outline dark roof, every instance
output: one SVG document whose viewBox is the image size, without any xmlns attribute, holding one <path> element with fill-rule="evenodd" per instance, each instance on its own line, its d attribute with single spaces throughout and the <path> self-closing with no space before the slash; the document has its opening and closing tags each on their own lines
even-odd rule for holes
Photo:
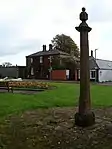
<svg viewBox="0 0 112 149">
<path fill-rule="evenodd" d="M 89 56 L 89 63 L 90 69 L 96 69 L 94 68 L 99 69 L 99 67 L 95 60 L 95 58 L 91 56 Z"/>
<path fill-rule="evenodd" d="M 100 69 L 111 69 L 112 71 L 112 61 L 108 60 L 96 59 L 96 62 Z"/>
<path fill-rule="evenodd" d="M 96 67 L 100 69 L 111 69 L 112 71 L 112 61 L 108 60 L 98 59 L 95 60 L 95 58 L 91 56 L 89 57 L 90 63 L 90 69 L 92 69 Z"/>
<path fill-rule="evenodd" d="M 33 57 L 38 56 L 51 55 L 59 55 L 57 54 L 64 55 L 68 55 L 69 57 L 69 54 L 65 52 L 60 51 L 56 49 L 52 50 L 46 51 L 40 51 L 27 56 L 25 57 Z"/>
</svg>

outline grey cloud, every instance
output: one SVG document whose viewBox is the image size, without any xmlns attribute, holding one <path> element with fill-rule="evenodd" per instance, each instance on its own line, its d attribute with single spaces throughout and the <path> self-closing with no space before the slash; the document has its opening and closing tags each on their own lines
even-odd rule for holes
<svg viewBox="0 0 112 149">
<path fill-rule="evenodd" d="M 90 1 L 88 0 L 89 5 L 88 6 L 89 21 L 94 22 L 100 23 L 100 22 L 104 23 L 102 22 L 112 22 L 112 16 L 111 18 L 112 12 L 112 10 L 110 6 L 112 5 L 112 4 L 111 0 L 109 3 L 109 0 L 105 1 L 106 0 L 99 1 L 101 0 L 97 1 L 99 0 Z"/>
<path fill-rule="evenodd" d="M 75 0 L 66 0 L 62 3 L 64 3 L 64 7 L 65 5 L 67 12 L 68 10 L 72 12 L 72 10 L 74 14 L 75 10 L 80 12 L 79 13 L 81 12 L 81 7 L 85 7 L 87 8 L 87 12 L 89 16 L 89 21 L 92 22 L 99 22 L 97 23 L 102 22 L 102 23 L 105 22 L 112 22 L 112 10 L 111 5 L 112 7 L 112 1 L 110 0 L 77 0 L 79 1 Z M 79 8 L 79 10 L 76 9 Z"/>
<path fill-rule="evenodd" d="M 19 42 L 14 46 L 13 45 L 13 49 L 17 49 L 15 50 L 19 52 L 21 49 L 21 51 L 24 50 L 28 50 L 26 51 L 31 50 L 32 50 L 32 51 L 36 49 L 38 50 L 40 49 L 41 44 L 42 44 L 41 40 L 30 39 L 28 40 L 23 40 Z M 39 48 L 39 49 L 38 49 L 38 48 Z"/>
<path fill-rule="evenodd" d="M 23 40 L 16 43 L 16 44 L 11 46 L 7 45 L 0 45 L 0 56 L 11 55 L 13 55 L 19 53 L 23 51 L 33 51 L 31 52 L 35 51 L 36 48 L 38 52 L 39 49 L 40 51 L 40 47 L 42 43 L 40 40 Z"/>
<path fill-rule="evenodd" d="M 35 39 L 26 39 L 22 38 L 22 33 L 26 24 L 26 22 L 29 20 L 24 20 L 23 18 L 19 19 L 19 18 L 14 19 L 16 20 L 4 20 L 1 22 L 0 23 L 0 56 L 10 55 L 12 54 L 16 54 L 22 52 L 24 50 L 33 50 L 37 47 L 38 48 L 41 44 L 41 40 Z"/>
</svg>

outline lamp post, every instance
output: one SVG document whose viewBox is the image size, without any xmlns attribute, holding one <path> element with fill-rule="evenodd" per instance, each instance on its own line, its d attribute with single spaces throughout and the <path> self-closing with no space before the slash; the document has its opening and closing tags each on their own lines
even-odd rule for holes
<svg viewBox="0 0 112 149">
<path fill-rule="evenodd" d="M 97 67 L 95 67 L 95 82 L 97 82 Z"/>
<path fill-rule="evenodd" d="M 85 8 L 82 8 L 82 12 L 80 14 L 80 20 L 82 21 L 78 27 L 75 27 L 75 28 L 79 33 L 80 31 L 80 89 L 79 106 L 78 111 L 75 115 L 75 124 L 79 126 L 85 127 L 93 125 L 95 122 L 95 116 L 93 112 L 91 111 L 91 107 L 90 90 L 90 78 L 89 61 L 89 49 L 88 32 L 89 32 L 93 29 L 91 28 L 90 28 L 86 22 L 88 19 L 88 15 L 85 11 Z"/>
<path fill-rule="evenodd" d="M 96 51 L 99 49 L 95 49 L 95 62 L 96 60 Z"/>
<path fill-rule="evenodd" d="M 95 67 L 95 83 L 96 81 L 97 73 L 97 69 Z M 96 61 L 96 51 L 99 49 L 95 49 L 95 63 Z"/>
<path fill-rule="evenodd" d="M 20 77 L 19 76 L 19 69 L 16 63 L 16 72 L 17 70 L 16 74 L 16 78 Z"/>
<path fill-rule="evenodd" d="M 50 79 L 51 81 L 51 77 L 52 67 L 51 65 L 52 61 L 52 56 L 49 56 L 48 60 L 49 58 L 49 69 Z"/>
</svg>

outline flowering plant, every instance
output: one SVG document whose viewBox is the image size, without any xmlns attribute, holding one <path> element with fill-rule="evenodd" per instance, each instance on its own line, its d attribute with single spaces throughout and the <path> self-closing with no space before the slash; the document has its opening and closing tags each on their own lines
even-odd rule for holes
<svg viewBox="0 0 112 149">
<path fill-rule="evenodd" d="M 39 82 L 35 82 L 27 81 L 29 82 L 25 81 L 20 81 L 22 82 L 18 81 L 10 81 L 9 84 L 10 87 L 14 87 L 23 88 L 32 88 L 43 89 L 47 89 L 51 86 L 47 83 Z"/>
</svg>

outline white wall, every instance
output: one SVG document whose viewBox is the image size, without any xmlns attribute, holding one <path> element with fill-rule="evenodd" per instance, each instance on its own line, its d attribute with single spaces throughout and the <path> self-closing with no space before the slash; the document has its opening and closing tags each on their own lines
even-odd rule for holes
<svg viewBox="0 0 112 149">
<path fill-rule="evenodd" d="M 90 79 L 95 79 L 95 75 L 93 78 L 92 75 L 92 73 L 91 75 L 92 71 L 94 71 L 96 76 L 96 70 L 90 70 Z M 78 79 L 80 79 L 80 70 L 78 70 Z"/>
<path fill-rule="evenodd" d="M 99 82 L 108 81 L 112 81 L 112 70 L 99 70 Z"/>
<path fill-rule="evenodd" d="M 66 70 L 66 76 L 68 80 L 69 78 L 69 70 Z"/>
<path fill-rule="evenodd" d="M 66 76 L 69 76 L 69 70 L 66 70 Z"/>
</svg>

